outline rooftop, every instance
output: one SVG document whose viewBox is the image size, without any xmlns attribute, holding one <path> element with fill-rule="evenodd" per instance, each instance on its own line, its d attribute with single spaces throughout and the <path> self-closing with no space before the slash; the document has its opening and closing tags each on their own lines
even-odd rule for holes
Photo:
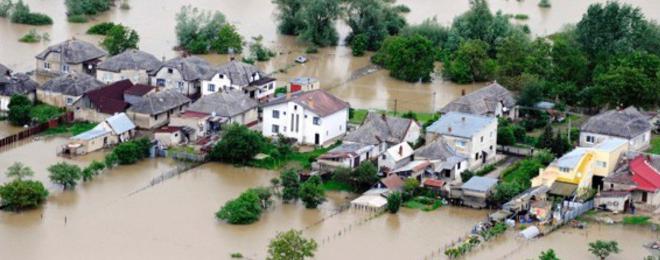
<svg viewBox="0 0 660 260">
<path fill-rule="evenodd" d="M 190 56 L 186 57 L 177 57 L 169 60 L 164 63 L 159 69 L 166 68 L 176 69 L 182 74 L 183 80 L 188 81 L 194 81 L 203 79 L 205 75 L 206 75 L 213 70 L 210 63 L 203 59 L 195 56 Z"/>
<path fill-rule="evenodd" d="M 494 178 L 478 176 L 474 176 L 467 181 L 469 182 L 467 182 L 462 185 L 462 189 L 464 189 L 481 192 L 487 192 L 489 191 L 497 184 L 498 180 Z"/>
<path fill-rule="evenodd" d="M 361 126 L 357 129 L 347 135 L 344 139 L 344 141 L 351 142 L 373 144 L 378 144 L 382 142 L 395 143 L 402 143 L 410 126 L 415 120 L 403 118 L 388 116 L 379 113 L 369 112 Z"/>
<path fill-rule="evenodd" d="M 157 58 L 151 54 L 146 52 L 134 49 L 130 49 L 114 56 L 107 58 L 104 62 L 99 63 L 98 68 L 100 70 L 110 71 L 115 72 L 119 72 L 123 70 L 143 70 L 152 75 L 162 66 L 162 62 Z"/>
<path fill-rule="evenodd" d="M 75 39 L 70 39 L 55 45 L 50 46 L 36 56 L 37 59 L 44 60 L 51 53 L 58 53 L 62 54 L 62 60 L 66 63 L 74 64 L 78 64 L 83 62 L 100 58 L 106 56 L 108 53 L 101 49 L 90 43 L 83 41 Z"/>
<path fill-rule="evenodd" d="M 367 151 L 371 150 L 373 146 L 364 144 L 354 143 L 342 143 L 342 144 L 332 149 L 319 157 L 319 159 L 342 158 L 349 158 L 358 156 L 362 151 Z"/>
<path fill-rule="evenodd" d="M 105 120 L 112 129 L 114 133 L 118 135 L 127 132 L 136 128 L 135 124 L 131 121 L 125 113 L 119 113 L 110 117 Z"/>
<path fill-rule="evenodd" d="M 165 90 L 152 93 L 143 96 L 142 101 L 141 101 L 133 105 L 129 110 L 138 113 L 153 115 L 160 114 L 172 109 L 182 106 L 191 102 L 189 98 L 175 90 Z"/>
<path fill-rule="evenodd" d="M 209 80 L 217 74 L 226 75 L 230 80 L 233 85 L 242 86 L 246 86 L 250 85 L 255 74 L 258 74 L 260 79 L 261 78 L 265 77 L 265 74 L 259 70 L 256 66 L 249 64 L 236 60 L 231 61 L 222 65 L 216 69 L 210 71 L 205 75 L 205 79 Z"/>
<path fill-rule="evenodd" d="M 429 160 L 438 160 L 445 161 L 453 157 L 458 157 L 462 158 L 462 156 L 458 155 L 453 148 L 452 148 L 446 143 L 444 139 L 440 138 L 419 148 L 415 152 L 415 158 L 421 158 Z"/>
<path fill-rule="evenodd" d="M 407 158 L 413 155 L 414 151 L 407 142 L 402 142 L 387 149 L 386 152 L 394 161 L 399 161 L 403 159 Z"/>
<path fill-rule="evenodd" d="M 8 77 L 6 81 L 0 81 L 0 96 L 11 96 L 16 94 L 23 95 L 35 92 L 39 85 L 39 84 L 31 79 L 28 75 L 20 73 L 16 73 L 10 77 Z"/>
<path fill-rule="evenodd" d="M 52 92 L 59 93 L 70 96 L 81 96 L 88 91 L 103 87 L 105 85 L 93 77 L 83 73 L 72 73 L 59 76 L 46 82 L 42 87 L 43 90 Z"/>
<path fill-rule="evenodd" d="M 647 118 L 634 107 L 629 107 L 622 110 L 610 110 L 589 118 L 581 127 L 581 131 L 591 133 L 620 137 L 630 139 L 638 136 L 641 134 L 651 130 L 652 126 L 649 122 Z"/>
<path fill-rule="evenodd" d="M 297 77 L 295 78 L 294 78 L 289 81 L 291 84 L 302 85 L 313 84 L 320 81 L 316 78 L 310 77 Z"/>
<path fill-rule="evenodd" d="M 497 104 L 502 103 L 503 107 L 511 108 L 515 106 L 515 98 L 511 92 L 496 82 L 457 99 L 451 102 L 444 107 L 440 109 L 440 113 L 459 112 L 478 115 L 494 114 L 496 112 Z"/>
<path fill-rule="evenodd" d="M 240 91 L 235 90 L 224 92 L 218 92 L 203 96 L 192 104 L 187 110 L 188 111 L 207 114 L 215 114 L 216 116 L 231 117 L 242 114 L 247 111 L 258 107 L 258 103 Z"/>
<path fill-rule="evenodd" d="M 437 134 L 454 136 L 466 138 L 471 138 L 489 125 L 494 123 L 497 124 L 497 118 L 456 112 L 449 112 L 441 117 L 441 118 L 426 129 L 427 132 L 437 133 Z"/>
<path fill-rule="evenodd" d="M 311 91 L 291 93 L 274 99 L 264 105 L 266 107 L 289 102 L 294 102 L 313 112 L 321 117 L 324 117 L 349 108 L 349 104 L 324 90 L 319 89 Z"/>
</svg>

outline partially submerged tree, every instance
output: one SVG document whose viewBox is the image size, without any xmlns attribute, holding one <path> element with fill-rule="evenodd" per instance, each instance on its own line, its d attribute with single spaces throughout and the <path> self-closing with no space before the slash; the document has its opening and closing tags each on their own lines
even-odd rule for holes
<svg viewBox="0 0 660 260">
<path fill-rule="evenodd" d="M 176 15 L 176 27 L 175 27 L 177 39 L 179 46 L 194 54 L 201 54 L 208 53 L 213 42 L 218 38 L 220 30 L 225 23 L 225 16 L 218 11 L 212 12 L 199 9 L 190 5 L 185 5 Z"/>
<path fill-rule="evenodd" d="M 266 141 L 264 137 L 258 132 L 251 130 L 244 126 L 236 124 L 234 124 L 227 127 L 224 132 L 222 138 L 213 148 L 209 155 L 211 159 L 224 162 L 233 163 L 244 164 L 253 159 L 253 157 L 261 151 Z"/>
<path fill-rule="evenodd" d="M 106 35 L 105 39 L 101 42 L 101 46 L 102 46 L 108 51 L 110 55 L 115 55 L 125 51 L 129 49 L 138 49 L 139 36 L 136 31 L 129 28 L 120 24 L 114 26 L 110 29 Z"/>
<path fill-rule="evenodd" d="M 392 214 L 396 214 L 399 210 L 402 203 L 402 197 L 400 192 L 394 192 L 387 196 L 387 208 L 388 212 Z"/>
<path fill-rule="evenodd" d="M 304 41 L 321 47 L 329 46 L 333 46 L 337 44 L 339 37 L 335 27 L 335 21 L 339 18 L 341 10 L 339 0 L 312 0 L 307 2 L 301 14 L 304 22 L 304 27 L 299 34 L 299 38 Z"/>
<path fill-rule="evenodd" d="M 236 199 L 227 201 L 223 207 L 216 213 L 216 217 L 226 221 L 231 224 L 250 224 L 256 222 L 260 218 L 262 211 L 261 200 L 258 193 L 252 189 L 244 192 Z"/>
<path fill-rule="evenodd" d="M 231 24 L 226 24 L 221 27 L 219 32 L 218 39 L 211 44 L 212 49 L 218 53 L 222 54 L 226 54 L 230 53 L 238 54 L 242 52 L 243 48 L 243 38 L 238 32 L 235 26 Z"/>
<path fill-rule="evenodd" d="M 314 175 L 309 178 L 309 179 L 300 185 L 299 196 L 301 200 L 304 204 L 306 208 L 311 209 L 317 208 L 319 205 L 325 201 L 325 192 L 322 186 L 322 182 L 319 176 Z"/>
<path fill-rule="evenodd" d="M 609 241 L 597 240 L 597 241 L 589 243 L 589 251 L 594 255 L 598 257 L 602 260 L 604 260 L 612 254 L 616 254 L 620 252 L 621 251 L 618 246 L 618 243 L 615 241 Z"/>
<path fill-rule="evenodd" d="M 270 243 L 268 247 L 268 255 L 267 260 L 302 260 L 314 257 L 314 253 L 319 245 L 312 239 L 305 239 L 302 235 L 302 231 L 290 230 L 283 233 L 279 233 Z"/>
<path fill-rule="evenodd" d="M 26 97 L 22 95 L 13 95 L 10 100 L 8 107 L 9 111 L 8 112 L 8 119 L 11 124 L 17 126 L 22 126 L 30 123 L 31 119 L 30 114 L 32 106 L 32 102 Z"/>
<path fill-rule="evenodd" d="M 431 73 L 434 69 L 434 63 L 435 49 L 432 42 L 422 36 L 416 35 L 411 36 L 397 36 L 386 39 L 381 48 L 371 60 L 375 63 L 381 65 L 390 71 L 390 75 L 395 78 L 411 82 L 416 82 L 420 81 L 427 82 L 431 80 Z"/>
<path fill-rule="evenodd" d="M 273 2 L 276 6 L 277 10 L 278 31 L 283 34 L 288 35 L 297 35 L 304 29 L 305 23 L 302 17 L 302 9 L 304 8 L 305 2 L 304 0 L 273 0 Z"/>
<path fill-rule="evenodd" d="M 7 168 L 7 172 L 6 173 L 7 177 L 12 178 L 18 180 L 22 180 L 26 178 L 30 177 L 34 175 L 34 171 L 29 167 L 19 162 L 16 162 Z"/>
<path fill-rule="evenodd" d="M 81 174 L 82 170 L 79 166 L 71 164 L 65 162 L 61 162 L 51 166 L 47 169 L 50 173 L 49 177 L 51 181 L 57 184 L 62 185 L 65 190 L 71 188 L 71 189 L 75 187 L 81 178 Z"/>
<path fill-rule="evenodd" d="M 285 203 L 288 202 L 295 201 L 299 198 L 300 182 L 299 177 L 297 173 L 294 169 L 289 169 L 282 172 L 280 176 L 281 183 L 282 187 L 282 199 Z"/>
<path fill-rule="evenodd" d="M 36 207 L 45 201 L 49 193 L 41 182 L 32 180 L 23 180 L 15 179 L 15 180 L 0 186 L 0 205 L 4 205 L 5 209 L 17 211 Z"/>
</svg>

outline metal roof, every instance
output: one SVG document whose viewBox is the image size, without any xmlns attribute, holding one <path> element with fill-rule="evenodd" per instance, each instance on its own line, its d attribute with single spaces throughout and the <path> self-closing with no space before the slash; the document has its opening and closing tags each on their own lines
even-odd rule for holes
<svg viewBox="0 0 660 260">
<path fill-rule="evenodd" d="M 467 138 L 471 138 L 476 134 L 489 125 L 493 123 L 497 124 L 497 118 L 456 112 L 449 112 L 441 117 L 441 118 L 426 129 L 427 132 L 437 133 L 437 134 L 454 136 Z"/>
<path fill-rule="evenodd" d="M 136 128 L 135 124 L 133 123 L 125 113 L 120 113 L 112 116 L 106 119 L 106 121 L 116 134 L 122 134 L 128 131 L 132 130 Z"/>
<path fill-rule="evenodd" d="M 462 189 L 464 189 L 481 192 L 487 192 L 497 184 L 498 180 L 494 178 L 478 176 L 473 176 L 475 177 L 470 178 L 468 182 L 467 182 L 462 185 Z"/>
</svg>

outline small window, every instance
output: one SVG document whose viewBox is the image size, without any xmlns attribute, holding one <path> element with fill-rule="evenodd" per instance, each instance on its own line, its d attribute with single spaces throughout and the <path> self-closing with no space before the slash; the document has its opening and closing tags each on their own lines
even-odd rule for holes
<svg viewBox="0 0 660 260">
<path fill-rule="evenodd" d="M 456 146 L 461 147 L 465 147 L 465 141 L 456 141 Z"/>
<path fill-rule="evenodd" d="M 313 120 L 313 124 L 315 125 L 319 125 L 321 124 L 321 120 L 320 117 L 314 117 Z"/>
<path fill-rule="evenodd" d="M 381 158 L 384 160 L 386 159 L 386 155 L 384 153 Z"/>
<path fill-rule="evenodd" d="M 480 139 L 480 142 L 483 143 L 484 139 L 483 135 Z"/>
<path fill-rule="evenodd" d="M 49 70 L 50 68 L 50 63 L 46 62 L 43 64 L 44 69 Z"/>
<path fill-rule="evenodd" d="M 561 167 L 559 168 L 561 172 L 567 173 L 570 172 L 570 168 L 566 167 Z"/>
<path fill-rule="evenodd" d="M 286 111 L 283 111 L 282 114 L 285 115 L 286 115 Z"/>
<path fill-rule="evenodd" d="M 72 97 L 67 97 L 66 100 L 67 105 L 71 105 L 74 101 Z"/>
<path fill-rule="evenodd" d="M 173 69 L 172 68 L 168 68 L 167 72 L 170 74 L 174 73 L 173 72 Z"/>
<path fill-rule="evenodd" d="M 489 148 L 492 152 L 493 149 L 493 146 L 491 144 Z"/>
<path fill-rule="evenodd" d="M 607 166 L 607 162 L 603 161 L 596 161 L 596 165 L 601 168 L 606 168 Z"/>
<path fill-rule="evenodd" d="M 182 81 L 178 81 L 177 84 L 178 88 L 183 89 L 184 85 L 184 82 Z"/>
<path fill-rule="evenodd" d="M 272 124 L 272 133 L 279 133 L 279 126 L 274 124 L 273 126 Z"/>
<path fill-rule="evenodd" d="M 69 71 L 69 65 L 67 64 L 63 64 L 62 69 L 63 72 L 68 73 Z"/>
<path fill-rule="evenodd" d="M 479 159 L 479 153 L 475 153 L 475 160 Z"/>
<path fill-rule="evenodd" d="M 286 126 L 283 126 L 283 132 L 286 132 L 287 130 Z"/>
<path fill-rule="evenodd" d="M 154 120 L 158 120 L 158 114 L 154 116 Z"/>
<path fill-rule="evenodd" d="M 587 143 L 591 143 L 591 144 L 595 143 L 595 137 L 593 136 L 588 135 L 587 137 L 586 135 L 586 141 Z"/>
<path fill-rule="evenodd" d="M 272 112 L 272 116 L 273 118 L 277 118 L 281 117 L 278 115 L 280 114 L 278 110 L 273 110 Z"/>
<path fill-rule="evenodd" d="M 208 87 L 207 88 L 209 92 L 215 92 L 215 85 L 213 84 L 208 84 Z"/>
<path fill-rule="evenodd" d="M 294 110 L 297 110 L 297 105 L 294 105 Z"/>
<path fill-rule="evenodd" d="M 156 84 L 157 86 L 164 87 L 166 83 L 166 80 L 164 79 L 157 79 L 156 82 L 157 80 Z"/>
</svg>

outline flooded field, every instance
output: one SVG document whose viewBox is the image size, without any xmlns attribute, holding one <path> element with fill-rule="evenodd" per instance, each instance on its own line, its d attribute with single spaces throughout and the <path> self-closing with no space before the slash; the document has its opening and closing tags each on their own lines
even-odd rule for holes
<svg viewBox="0 0 660 260">
<path fill-rule="evenodd" d="M 23 128 L 14 126 L 9 123 L 8 121 L 4 120 L 5 121 L 0 121 L 0 138 L 1 138 L 15 134 L 23 130 Z"/>
<path fill-rule="evenodd" d="M 88 27 L 97 22 L 110 21 L 123 24 L 135 29 L 141 35 L 140 48 L 159 57 L 173 58 L 176 54 L 172 47 L 176 45 L 174 30 L 176 13 L 183 4 L 191 4 L 202 9 L 219 10 L 225 14 L 229 22 L 237 24 L 240 32 L 248 39 L 253 36 L 263 35 L 267 43 L 279 52 L 285 53 L 268 62 L 257 64 L 267 72 L 273 72 L 286 67 L 297 56 L 303 53 L 305 47 L 296 42 L 294 37 L 277 35 L 274 19 L 274 7 L 270 0 L 255 0 L 251 1 L 231 0 L 218 1 L 208 0 L 178 1 L 164 0 L 155 7 L 151 1 L 129 1 L 131 10 L 114 9 L 100 16 L 88 24 L 74 24 L 66 22 L 64 1 L 26 0 L 31 8 L 50 15 L 54 20 L 54 25 L 36 28 L 40 32 L 48 32 L 51 38 L 51 43 L 28 44 L 17 42 L 18 38 L 34 27 L 9 23 L 6 19 L 0 19 L 0 46 L 0 63 L 6 64 L 18 71 L 29 71 L 35 68 L 34 56 L 50 44 L 74 37 L 97 43 L 101 38 L 84 34 Z M 294 76 L 314 76 L 320 78 L 324 88 L 332 89 L 333 93 L 351 102 L 353 106 L 362 108 L 394 109 L 395 98 L 398 110 L 431 111 L 440 107 L 461 94 L 463 90 L 469 92 L 481 86 L 464 86 L 438 80 L 428 84 L 415 84 L 398 81 L 386 76 L 387 72 L 380 71 L 354 81 L 348 81 L 355 71 L 369 65 L 368 57 L 353 58 L 348 47 L 323 48 L 319 54 L 311 55 L 311 62 L 275 75 L 281 85 Z M 490 0 L 491 9 L 513 14 L 528 14 L 531 18 L 525 22 L 536 36 L 554 33 L 567 23 L 576 23 L 590 3 L 607 1 L 603 0 L 578 1 L 568 0 L 552 0 L 552 8 L 546 9 L 539 8 L 536 0 Z M 444 24 L 450 24 L 454 17 L 468 9 L 469 5 L 467 0 L 402 0 L 398 2 L 412 8 L 406 19 L 411 23 L 418 23 L 427 18 L 434 17 Z M 626 0 L 620 1 L 641 7 L 646 16 L 658 20 L 660 16 L 660 0 Z M 215 64 L 228 60 L 227 56 L 207 55 L 206 58 Z M 348 28 L 340 22 L 337 27 L 343 38 L 348 32 Z M 148 14 L 158 13 L 158 18 Z"/>
</svg>

